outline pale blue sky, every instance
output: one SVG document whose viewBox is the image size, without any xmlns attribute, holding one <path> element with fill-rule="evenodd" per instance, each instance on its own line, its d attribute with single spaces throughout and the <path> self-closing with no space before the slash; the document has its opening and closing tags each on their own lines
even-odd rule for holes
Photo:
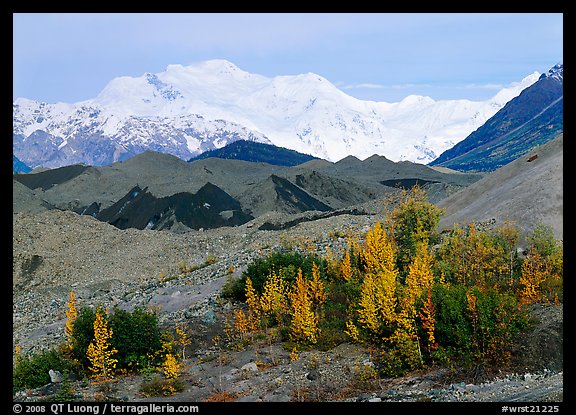
<svg viewBox="0 0 576 415">
<path fill-rule="evenodd" d="M 492 96 L 501 88 L 521 79 L 535 71 L 544 72 L 563 59 L 563 13 L 557 13 L 309 13 L 248 13 L 244 14 L 160 13 L 120 13 L 42 14 L 16 13 L 13 17 L 13 98 L 22 97 L 48 102 L 76 102 L 95 97 L 112 78 L 120 76 L 140 76 L 146 72 L 161 72 L 170 64 L 187 64 L 208 59 L 226 59 L 246 71 L 271 77 L 313 72 L 323 76 L 347 93 L 361 99 L 395 102 L 410 94 L 427 95 L 435 99 L 462 99 L 483 100 Z"/>
</svg>

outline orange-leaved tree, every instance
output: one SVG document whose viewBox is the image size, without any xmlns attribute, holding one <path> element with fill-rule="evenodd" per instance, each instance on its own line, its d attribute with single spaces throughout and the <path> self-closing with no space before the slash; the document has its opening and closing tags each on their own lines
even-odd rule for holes
<svg viewBox="0 0 576 415">
<path fill-rule="evenodd" d="M 436 309 L 434 304 L 432 300 L 432 292 L 430 288 L 428 288 L 426 297 L 423 299 L 423 303 L 419 313 L 420 320 L 422 329 L 423 329 L 426 335 L 425 339 L 425 343 L 427 346 L 429 352 L 436 350 L 438 347 L 435 336 Z"/>
</svg>

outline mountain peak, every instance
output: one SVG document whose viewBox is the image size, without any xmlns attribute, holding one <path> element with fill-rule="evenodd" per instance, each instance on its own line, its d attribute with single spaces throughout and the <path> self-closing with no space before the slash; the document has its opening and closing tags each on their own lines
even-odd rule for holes
<svg viewBox="0 0 576 415">
<path fill-rule="evenodd" d="M 563 81 L 563 63 L 559 62 L 550 69 L 545 73 L 541 75 L 539 79 L 550 78 L 556 79 L 560 81 Z"/>
<path fill-rule="evenodd" d="M 212 59 L 193 63 L 186 66 L 178 64 L 171 64 L 166 67 L 166 71 L 158 74 L 162 78 L 170 78 L 175 77 L 192 78 L 190 77 L 199 78 L 211 77 L 220 78 L 235 78 L 244 79 L 261 76 L 252 74 L 241 69 L 230 61 L 223 59 Z"/>
<path fill-rule="evenodd" d="M 229 73 L 239 71 L 243 71 L 231 62 L 225 59 L 213 59 L 199 62 L 195 64 L 190 65 L 189 67 L 194 67 L 219 71 L 222 73 Z"/>
<path fill-rule="evenodd" d="M 399 104 L 400 106 L 404 107 L 425 104 L 423 105 L 431 104 L 435 103 L 434 99 L 430 98 L 432 97 L 426 96 L 416 95 L 412 94 L 405 97 Z"/>
</svg>

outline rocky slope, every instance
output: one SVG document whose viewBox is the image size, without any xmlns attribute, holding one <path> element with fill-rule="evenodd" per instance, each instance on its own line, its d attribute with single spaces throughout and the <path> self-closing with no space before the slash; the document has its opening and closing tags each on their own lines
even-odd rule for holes
<svg viewBox="0 0 576 415">
<path fill-rule="evenodd" d="M 520 228 L 522 235 L 527 235 L 540 223 L 551 227 L 557 239 L 563 240 L 563 134 L 555 139 L 537 147 L 527 154 L 511 162 L 458 192 L 440 201 L 437 206 L 446 209 L 439 225 L 439 229 L 449 229 L 456 223 L 466 223 L 475 222 L 490 223 L 494 226 L 500 226 L 506 221 L 512 222 Z"/>
</svg>

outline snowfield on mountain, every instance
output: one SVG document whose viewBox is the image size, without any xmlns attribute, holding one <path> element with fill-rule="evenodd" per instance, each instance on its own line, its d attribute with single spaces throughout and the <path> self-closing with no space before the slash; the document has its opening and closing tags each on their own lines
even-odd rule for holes
<svg viewBox="0 0 576 415">
<path fill-rule="evenodd" d="M 19 98 L 13 102 L 13 136 L 15 156 L 32 168 L 40 166 L 52 168 L 77 163 L 103 165 L 127 159 L 145 150 L 160 151 L 175 155 L 186 160 L 205 151 L 221 147 L 240 139 L 269 143 L 302 152 L 331 161 L 337 161 L 349 155 L 364 159 L 375 154 L 384 155 L 392 161 L 406 160 L 426 164 L 463 139 L 482 125 L 509 101 L 538 80 L 539 73 L 535 72 L 516 83 L 502 89 L 487 101 L 453 100 L 434 100 L 430 97 L 411 95 L 396 103 L 365 101 L 348 96 L 322 76 L 311 73 L 270 78 L 246 72 L 225 60 L 210 60 L 186 66 L 170 64 L 163 73 L 146 73 L 139 77 L 119 77 L 114 79 L 93 99 L 75 103 L 45 103 Z"/>
</svg>

